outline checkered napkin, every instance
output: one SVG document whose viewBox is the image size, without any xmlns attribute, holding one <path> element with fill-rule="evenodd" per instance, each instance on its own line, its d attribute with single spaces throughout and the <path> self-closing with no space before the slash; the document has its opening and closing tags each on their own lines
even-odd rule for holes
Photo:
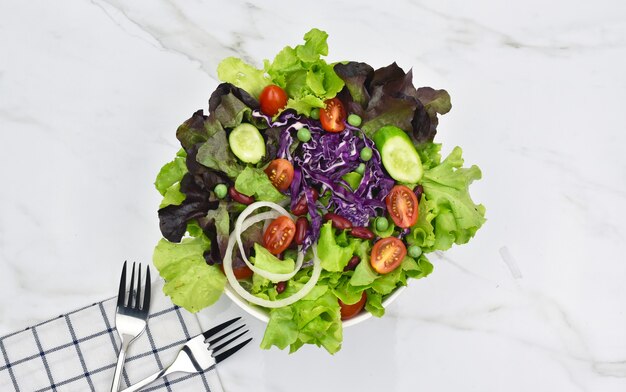
<svg viewBox="0 0 626 392">
<path fill-rule="evenodd" d="M 67 392 L 72 391 L 110 391 L 120 343 L 115 324 L 116 297 L 88 306 L 0 338 L 0 391 L 38 392 L 51 391 Z M 124 388 L 162 369 L 173 361 L 182 345 L 190 338 L 202 332 L 196 317 L 173 305 L 162 293 L 162 282 L 154 282 L 152 288 L 153 296 L 147 329 L 129 348 L 121 383 Z M 209 384 L 205 373 L 190 375 L 179 373 L 157 381 L 143 390 L 148 391 L 210 391 Z M 210 375 L 213 384 L 215 375 Z"/>
</svg>

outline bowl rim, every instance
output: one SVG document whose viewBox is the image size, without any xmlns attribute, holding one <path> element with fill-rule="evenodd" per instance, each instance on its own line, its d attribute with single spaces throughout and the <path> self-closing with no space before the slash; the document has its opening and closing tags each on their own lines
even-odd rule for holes
<svg viewBox="0 0 626 392">
<path fill-rule="evenodd" d="M 267 324 L 269 321 L 268 309 L 251 304 L 236 293 L 230 284 L 226 284 L 224 291 L 227 296 L 238 306 L 249 314 L 261 321 Z M 343 328 L 346 328 L 360 323 L 371 318 L 372 314 L 366 311 L 363 311 L 357 316 L 342 322 Z M 386 308 L 406 289 L 406 286 L 402 286 L 395 289 L 382 303 L 383 307 Z"/>
</svg>

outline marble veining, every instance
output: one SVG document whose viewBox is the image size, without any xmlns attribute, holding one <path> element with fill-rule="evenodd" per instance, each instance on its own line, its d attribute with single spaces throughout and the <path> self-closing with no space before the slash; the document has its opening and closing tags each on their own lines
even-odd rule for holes
<svg viewBox="0 0 626 392">
<path fill-rule="evenodd" d="M 280 1 L 248 2 L 73 0 L 62 2 L 5 0 L 0 7 L 0 335 L 115 294 L 122 260 L 149 261 L 159 234 L 156 212 L 160 199 L 152 184 L 159 168 L 178 150 L 174 129 L 194 111 L 207 106 L 208 97 L 217 84 L 216 66 L 223 57 L 235 55 L 257 65 L 288 44 L 297 44 L 306 30 L 316 26 L 329 32 L 330 61 L 354 59 L 379 67 L 395 61 L 404 68 L 413 68 L 416 84 L 448 89 L 453 98 L 453 110 L 442 118 L 437 138 L 448 153 L 456 144 L 463 147 L 466 163 L 479 165 L 484 178 L 473 185 L 472 197 L 486 206 L 488 222 L 469 245 L 434 254 L 435 273 L 414 283 L 387 309 L 387 315 L 344 330 L 344 349 L 334 357 L 309 346 L 295 354 L 257 349 L 265 326 L 249 317 L 256 344 L 219 369 L 223 384 L 228 391 L 354 390 L 365 391 L 559 391 L 620 392 L 626 390 L 626 231 L 626 167 L 623 104 L 626 100 L 626 6 L 618 0 L 582 1 L 403 1 L 393 2 L 358 1 L 305 3 Z M 215 306 L 198 314 L 202 325 L 242 312 L 223 297 Z"/>
</svg>

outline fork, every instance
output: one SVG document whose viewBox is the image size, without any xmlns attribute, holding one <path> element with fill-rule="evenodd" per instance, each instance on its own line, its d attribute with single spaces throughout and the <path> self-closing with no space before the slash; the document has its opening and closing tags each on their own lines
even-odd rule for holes
<svg viewBox="0 0 626 392">
<path fill-rule="evenodd" d="M 149 312 L 151 292 L 151 284 L 149 267 L 147 267 L 143 302 L 141 302 L 141 263 L 138 270 L 137 286 L 135 290 L 135 262 L 133 265 L 128 293 L 128 297 L 126 300 L 126 271 L 127 263 L 124 262 L 119 289 L 115 322 L 118 334 L 121 340 L 121 346 L 115 370 L 111 391 L 116 392 L 118 391 L 127 350 L 130 344 L 145 331 Z"/>
<path fill-rule="evenodd" d="M 199 373 L 210 369 L 242 348 L 252 340 L 252 337 L 226 350 L 222 351 L 227 346 L 248 332 L 248 329 L 242 332 L 215 347 L 215 344 L 245 327 L 245 324 L 228 331 L 219 336 L 214 337 L 220 332 L 228 327 L 240 319 L 239 316 L 214 327 L 192 338 L 182 347 L 173 363 L 166 368 L 121 391 L 122 392 L 134 392 L 139 390 L 151 383 L 160 378 L 176 372 L 193 373 Z M 215 387 L 210 388 L 213 391 Z"/>
</svg>

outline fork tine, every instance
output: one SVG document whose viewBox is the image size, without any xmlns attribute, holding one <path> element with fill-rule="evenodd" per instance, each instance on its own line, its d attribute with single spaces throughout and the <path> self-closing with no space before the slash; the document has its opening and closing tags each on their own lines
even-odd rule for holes
<svg viewBox="0 0 626 392">
<path fill-rule="evenodd" d="M 211 337 L 230 325 L 241 319 L 241 317 L 236 317 L 212 328 L 204 332 L 203 333 L 204 338 L 207 339 Z"/>
<path fill-rule="evenodd" d="M 137 290 L 135 298 L 134 308 L 137 310 L 140 310 L 141 301 L 141 288 L 142 282 L 141 275 L 142 277 L 141 270 L 141 263 L 139 264 L 138 273 L 137 286 Z"/>
<path fill-rule="evenodd" d="M 238 351 L 242 348 L 252 340 L 252 338 L 250 338 L 245 341 L 221 353 L 214 357 L 217 364 L 218 363 L 222 361 Z"/>
<path fill-rule="evenodd" d="M 218 342 L 228 336 L 239 330 L 244 327 L 245 327 L 245 324 L 242 325 L 227 332 L 210 341 L 209 340 L 209 345 L 212 345 Z"/>
<path fill-rule="evenodd" d="M 125 261 L 124 263 L 119 287 L 117 305 L 119 307 L 123 307 L 125 303 L 126 283 L 126 276 L 127 262 Z"/>
<path fill-rule="evenodd" d="M 150 303 L 151 287 L 150 270 L 149 266 L 147 266 L 146 275 L 146 280 L 144 290 L 144 299 L 143 304 L 141 309 L 148 315 Z"/>
<path fill-rule="evenodd" d="M 132 308 L 132 303 L 134 291 L 135 273 L 135 262 L 133 262 L 133 267 L 131 275 L 130 285 L 128 299 L 126 306 L 130 308 L 131 306 Z"/>
<path fill-rule="evenodd" d="M 212 348 L 212 351 L 215 353 L 219 351 L 234 341 L 248 332 L 250 331 L 248 330 L 246 330 L 225 342 L 214 348 Z"/>
</svg>

